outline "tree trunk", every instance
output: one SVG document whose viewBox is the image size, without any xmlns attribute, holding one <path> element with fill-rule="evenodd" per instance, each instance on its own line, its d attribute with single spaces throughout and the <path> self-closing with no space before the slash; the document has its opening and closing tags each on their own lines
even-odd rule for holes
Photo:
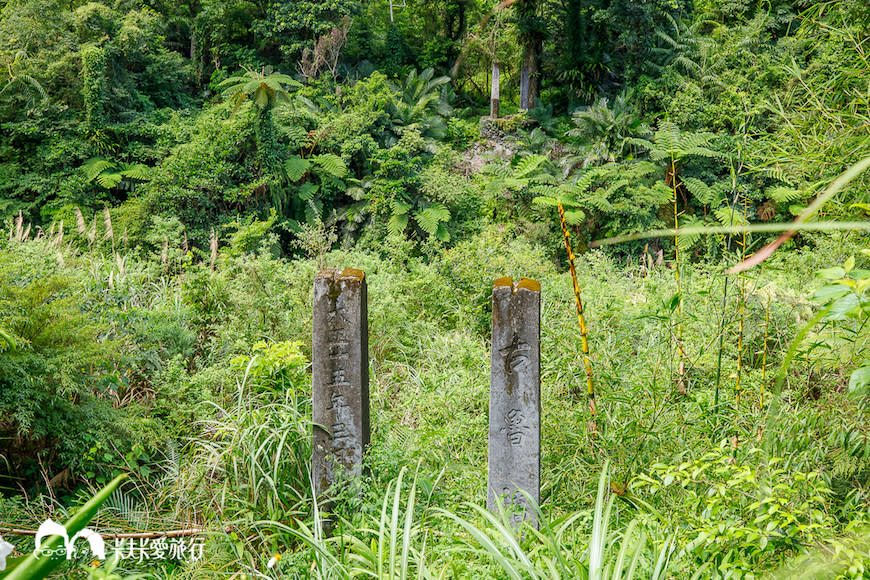
<svg viewBox="0 0 870 580">
<path fill-rule="evenodd" d="M 541 61 L 543 45 L 543 34 L 539 27 L 540 0 L 521 0 L 517 5 L 517 12 L 520 28 L 520 41 L 523 48 L 523 53 L 521 69 L 521 84 L 520 109 L 527 110 L 533 108 L 538 94 Z"/>
<path fill-rule="evenodd" d="M 522 110 L 526 110 L 530 109 L 529 99 L 530 95 L 530 68 L 528 63 L 524 60 L 521 70 L 520 89 L 520 107 Z"/>
<path fill-rule="evenodd" d="M 500 68 L 498 62 L 492 62 L 492 69 L 491 94 L 491 102 L 490 117 L 495 118 L 499 116 L 500 85 L 499 77 L 500 75 Z"/>
</svg>

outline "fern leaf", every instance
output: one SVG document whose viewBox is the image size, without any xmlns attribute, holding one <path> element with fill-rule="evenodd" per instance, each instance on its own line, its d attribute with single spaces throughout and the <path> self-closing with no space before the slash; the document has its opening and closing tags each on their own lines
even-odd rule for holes
<svg viewBox="0 0 870 580">
<path fill-rule="evenodd" d="M 555 197 L 547 196 L 539 196 L 532 199 L 532 204 L 543 207 L 558 207 L 559 201 Z"/>
<path fill-rule="evenodd" d="M 305 201 L 309 201 L 313 199 L 319 189 L 319 185 L 312 183 L 308 182 L 303 184 L 299 189 L 298 194 L 299 198 Z"/>
<path fill-rule="evenodd" d="M 422 230 L 428 234 L 435 235 L 440 223 L 449 221 L 450 217 L 450 212 L 445 206 L 436 203 L 416 213 L 415 220 Z"/>
<path fill-rule="evenodd" d="M 740 210 L 730 207 L 722 207 L 715 210 L 713 214 L 722 226 L 741 226 L 747 223 L 745 216 Z"/>
<path fill-rule="evenodd" d="M 802 192 L 786 186 L 779 186 L 767 190 L 765 195 L 769 198 L 780 203 L 785 203 L 797 201 L 802 198 Z"/>
<path fill-rule="evenodd" d="M 124 177 L 141 181 L 150 181 L 152 169 L 145 165 L 136 163 L 138 164 L 123 164 L 120 174 Z"/>
<path fill-rule="evenodd" d="M 574 226 L 581 224 L 586 218 L 585 214 L 582 210 L 576 209 L 577 210 L 564 211 L 565 219 L 568 224 Z"/>
<path fill-rule="evenodd" d="M 348 172 L 347 168 L 342 158 L 333 154 L 326 153 L 315 156 L 314 159 L 315 163 L 330 175 L 337 178 L 342 178 L 346 176 Z"/>
<path fill-rule="evenodd" d="M 409 220 L 407 213 L 393 213 L 390 218 L 387 225 L 389 232 L 394 235 L 398 235 L 404 232 Z"/>
<path fill-rule="evenodd" d="M 398 199 L 394 199 L 391 204 L 391 207 L 393 215 L 407 215 L 412 206 L 413 205 L 405 203 Z"/>
<path fill-rule="evenodd" d="M 684 251 L 690 249 L 697 242 L 701 235 L 700 233 L 687 234 L 683 233 L 678 236 L 678 246 L 681 251 Z M 703 221 L 692 215 L 689 215 L 682 218 L 681 222 L 679 224 L 681 228 L 688 228 L 703 226 Z"/>
<path fill-rule="evenodd" d="M 703 205 L 717 205 L 722 201 L 721 190 L 717 185 L 709 186 L 698 178 L 687 177 L 682 179 L 687 188 Z"/>
<path fill-rule="evenodd" d="M 323 210 L 322 201 L 315 199 L 307 199 L 305 210 L 306 221 L 310 224 L 314 224 L 322 220 L 321 219 Z"/>
<path fill-rule="evenodd" d="M 117 187 L 123 179 L 123 175 L 119 172 L 111 172 L 105 171 L 97 176 L 96 181 L 100 186 L 109 189 Z"/>
<path fill-rule="evenodd" d="M 546 156 L 534 154 L 523 158 L 518 162 L 514 175 L 518 177 L 526 177 L 537 169 L 549 159 Z"/>
<path fill-rule="evenodd" d="M 284 162 L 284 166 L 288 179 L 293 182 L 300 180 L 310 168 L 310 162 L 308 159 L 304 159 L 298 156 L 292 156 Z"/>
<path fill-rule="evenodd" d="M 721 158 L 726 156 L 722 153 L 702 146 L 695 146 L 687 148 L 682 151 L 682 157 L 689 156 L 696 156 L 710 158 Z"/>
<path fill-rule="evenodd" d="M 88 160 L 82 166 L 88 180 L 89 181 L 93 181 L 104 171 L 108 169 L 112 169 L 117 166 L 112 162 L 100 157 L 96 157 Z"/>
</svg>

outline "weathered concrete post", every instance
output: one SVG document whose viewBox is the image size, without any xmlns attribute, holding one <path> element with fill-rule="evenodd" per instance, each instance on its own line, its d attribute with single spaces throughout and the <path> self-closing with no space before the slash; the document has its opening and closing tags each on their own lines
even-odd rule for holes
<svg viewBox="0 0 870 580">
<path fill-rule="evenodd" d="M 369 411 L 367 291 L 364 271 L 349 268 L 344 270 L 327 269 L 320 272 L 315 279 L 313 293 L 312 394 L 313 421 L 312 477 L 317 495 L 325 493 L 334 482 L 341 471 L 353 477 L 361 475 L 363 453 L 370 441 Z"/>
<path fill-rule="evenodd" d="M 528 508 L 526 499 L 520 491 L 525 491 L 537 503 L 540 499 L 540 464 L 541 442 L 540 401 L 540 285 L 536 281 L 524 278 L 516 282 L 509 278 L 500 278 L 494 282 L 492 297 L 492 330 L 491 379 L 489 413 L 489 448 L 487 508 L 496 511 L 499 496 L 507 509 L 516 510 L 512 520 L 515 526 L 525 520 L 537 526 L 535 514 Z"/>
</svg>

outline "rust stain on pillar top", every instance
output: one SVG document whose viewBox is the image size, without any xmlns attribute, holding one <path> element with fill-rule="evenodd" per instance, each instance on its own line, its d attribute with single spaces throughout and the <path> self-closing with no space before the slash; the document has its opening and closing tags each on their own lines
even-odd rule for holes
<svg viewBox="0 0 870 580">
<path fill-rule="evenodd" d="M 535 292 L 540 292 L 541 288 L 539 282 L 532 279 L 522 278 L 516 285 L 515 291 L 522 289 L 526 289 Z"/>
<path fill-rule="evenodd" d="M 508 277 L 497 278 L 493 283 L 493 288 L 502 287 L 512 287 L 513 285 L 512 278 Z"/>
<path fill-rule="evenodd" d="M 504 277 L 496 279 L 493 283 L 493 288 L 506 287 L 511 287 L 512 293 L 516 293 L 518 290 L 523 289 L 535 292 L 540 292 L 541 288 L 539 283 L 533 279 L 523 278 L 515 282 L 513 281 L 511 277 Z"/>
</svg>

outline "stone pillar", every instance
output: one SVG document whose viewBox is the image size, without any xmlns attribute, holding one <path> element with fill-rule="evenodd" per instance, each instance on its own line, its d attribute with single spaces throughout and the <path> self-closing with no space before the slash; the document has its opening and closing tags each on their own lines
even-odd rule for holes
<svg viewBox="0 0 870 580">
<path fill-rule="evenodd" d="M 515 526 L 525 520 L 537 526 L 535 514 L 529 508 L 521 490 L 529 494 L 537 503 L 540 499 L 540 465 L 541 443 L 540 400 L 540 285 L 536 281 L 524 278 L 516 282 L 509 278 L 495 280 L 492 295 L 492 332 L 487 506 L 492 512 L 497 510 L 497 498 L 501 497 L 506 509 L 516 511 L 512 517 Z"/>
<path fill-rule="evenodd" d="M 320 272 L 315 279 L 313 293 L 312 394 L 313 421 L 312 476 L 316 494 L 320 496 L 326 492 L 342 471 L 354 478 L 361 474 L 363 453 L 370 441 L 369 411 L 367 291 L 364 271 L 349 268 L 344 270 L 327 269 Z"/>
</svg>

